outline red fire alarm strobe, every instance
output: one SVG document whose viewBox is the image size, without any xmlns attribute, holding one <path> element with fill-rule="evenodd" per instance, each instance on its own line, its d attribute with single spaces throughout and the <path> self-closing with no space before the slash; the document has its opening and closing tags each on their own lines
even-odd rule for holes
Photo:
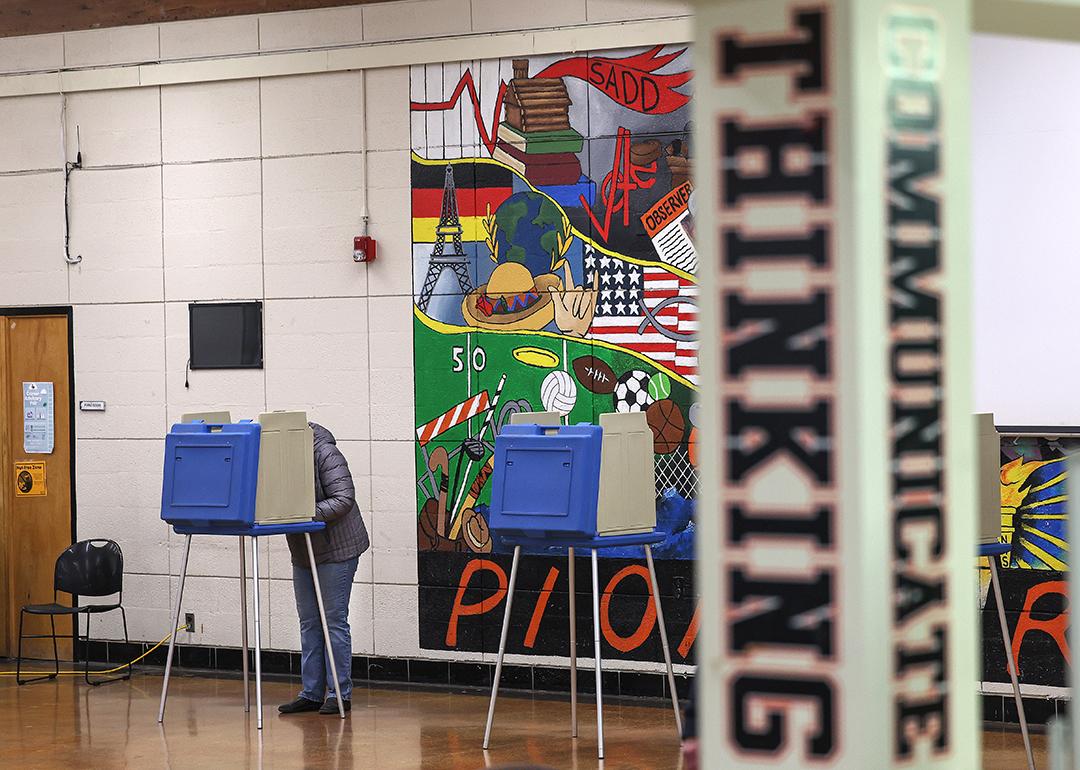
<svg viewBox="0 0 1080 770">
<path fill-rule="evenodd" d="M 354 238 L 354 251 L 353 255 L 354 261 L 359 263 L 366 262 L 370 262 L 376 260 L 376 242 L 371 236 L 358 236 Z"/>
</svg>

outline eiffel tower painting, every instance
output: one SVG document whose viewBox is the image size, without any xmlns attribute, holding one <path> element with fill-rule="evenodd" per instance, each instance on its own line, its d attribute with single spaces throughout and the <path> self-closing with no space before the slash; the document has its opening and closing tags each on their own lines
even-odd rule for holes
<svg viewBox="0 0 1080 770">
<path fill-rule="evenodd" d="M 436 240 L 425 279 L 418 302 L 418 308 L 425 313 L 437 283 L 443 271 L 448 268 L 456 274 L 462 295 L 466 295 L 473 290 L 468 270 L 470 260 L 463 249 L 461 239 L 463 230 L 458 213 L 455 184 L 452 165 L 447 163 L 444 185 L 440 219 L 436 229 Z M 450 254 L 446 253 L 448 242 L 451 238 Z"/>
</svg>

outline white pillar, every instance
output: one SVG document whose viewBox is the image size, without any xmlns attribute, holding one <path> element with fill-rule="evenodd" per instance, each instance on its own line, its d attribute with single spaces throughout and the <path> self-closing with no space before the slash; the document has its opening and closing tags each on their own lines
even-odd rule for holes
<svg viewBox="0 0 1080 770">
<path fill-rule="evenodd" d="M 821 0 L 702 0 L 698 4 L 695 89 L 696 194 L 703 302 L 701 344 L 702 404 L 709 429 L 701 467 L 716 471 L 704 477 L 698 550 L 703 605 L 700 721 L 705 768 L 978 768 L 973 428 L 969 389 L 968 77 L 969 7 L 963 0 Z"/>
</svg>

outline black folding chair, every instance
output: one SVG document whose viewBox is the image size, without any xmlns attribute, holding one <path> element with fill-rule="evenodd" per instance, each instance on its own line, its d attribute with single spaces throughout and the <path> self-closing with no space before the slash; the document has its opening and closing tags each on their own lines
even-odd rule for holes
<svg viewBox="0 0 1080 770">
<path fill-rule="evenodd" d="M 126 615 L 122 604 L 123 556 L 119 545 L 111 540 L 96 539 L 77 542 L 66 549 L 57 559 L 54 572 L 54 601 L 50 604 L 28 605 L 21 607 L 16 678 L 18 685 L 55 678 L 59 675 L 59 662 L 55 624 L 55 616 L 73 616 L 75 620 L 76 641 L 80 641 L 78 615 L 86 614 L 87 624 L 85 642 L 90 641 L 90 616 L 119 609 L 123 618 L 124 638 L 128 642 Z M 21 679 L 22 643 L 24 639 L 52 638 L 54 651 L 54 672 L 43 676 Z M 24 618 L 28 615 L 49 616 L 52 634 L 23 635 Z M 57 595 L 60 591 L 71 594 L 73 605 L 76 597 L 99 597 L 117 595 L 116 603 L 67 606 L 57 603 Z M 131 664 L 127 664 L 127 673 L 121 676 L 101 678 L 95 681 L 90 678 L 88 645 L 84 645 L 85 655 L 84 677 L 87 683 L 94 686 L 114 681 L 131 679 Z"/>
</svg>

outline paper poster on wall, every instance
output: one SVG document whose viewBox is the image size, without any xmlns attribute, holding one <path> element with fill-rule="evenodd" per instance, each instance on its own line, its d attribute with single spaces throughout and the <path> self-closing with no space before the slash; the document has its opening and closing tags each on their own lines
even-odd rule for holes
<svg viewBox="0 0 1080 770">
<path fill-rule="evenodd" d="M 46 462 L 40 462 L 15 462 L 16 497 L 47 496 L 46 473 Z"/>
<path fill-rule="evenodd" d="M 23 382 L 24 452 L 28 454 L 51 454 L 54 447 L 54 387 L 52 382 Z"/>
</svg>

